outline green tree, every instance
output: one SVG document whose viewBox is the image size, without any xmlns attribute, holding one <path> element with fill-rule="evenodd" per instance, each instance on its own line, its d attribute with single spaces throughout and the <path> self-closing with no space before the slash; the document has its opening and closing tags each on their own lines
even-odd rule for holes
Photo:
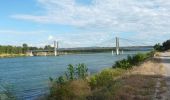
<svg viewBox="0 0 170 100">
<path fill-rule="evenodd" d="M 170 40 L 165 41 L 162 45 L 164 50 L 166 50 L 170 49 Z"/>
<path fill-rule="evenodd" d="M 43 48 L 46 50 L 53 50 L 54 48 L 49 45 L 47 45 Z"/>
<path fill-rule="evenodd" d="M 156 44 L 155 43 L 154 48 L 155 50 L 160 51 L 162 50 L 162 45 L 161 47 L 160 43 Z"/>
<path fill-rule="evenodd" d="M 23 53 L 26 53 L 28 50 L 28 46 L 25 42 L 22 46 L 23 46 Z"/>
</svg>

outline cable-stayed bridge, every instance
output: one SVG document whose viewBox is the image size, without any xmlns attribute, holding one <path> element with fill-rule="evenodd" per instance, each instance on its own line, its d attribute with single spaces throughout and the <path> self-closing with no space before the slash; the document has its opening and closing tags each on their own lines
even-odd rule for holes
<svg viewBox="0 0 170 100">
<path fill-rule="evenodd" d="M 53 41 L 50 43 L 46 45 L 53 45 L 53 49 L 34 50 L 29 50 L 28 53 L 30 56 L 38 55 L 36 54 L 40 53 L 38 54 L 46 56 L 50 54 L 51 55 L 55 55 L 55 56 L 69 53 L 70 52 L 104 52 L 109 51 L 113 53 L 115 52 L 118 56 L 120 53 L 120 51 L 127 50 L 145 50 L 152 49 L 153 47 L 149 45 L 151 44 L 145 43 L 142 41 L 137 40 L 139 41 L 137 41 L 124 38 L 116 37 L 114 38 L 113 38 L 103 41 L 99 42 L 101 41 L 95 43 L 91 46 L 85 47 L 70 47 L 68 46 L 72 45 L 74 44 L 64 42 L 62 41 Z M 62 46 L 64 45 L 69 47 L 69 48 L 64 48 Z M 61 46 L 62 48 L 60 48 Z"/>
</svg>

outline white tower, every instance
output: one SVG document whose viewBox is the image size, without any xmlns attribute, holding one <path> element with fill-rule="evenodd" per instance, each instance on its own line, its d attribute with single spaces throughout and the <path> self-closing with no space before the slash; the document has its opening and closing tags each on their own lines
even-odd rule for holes
<svg viewBox="0 0 170 100">
<path fill-rule="evenodd" d="M 116 37 L 116 55 L 119 55 L 119 39 L 120 38 Z"/>
<path fill-rule="evenodd" d="M 57 45 L 55 40 L 54 43 L 54 55 L 57 56 Z"/>
</svg>

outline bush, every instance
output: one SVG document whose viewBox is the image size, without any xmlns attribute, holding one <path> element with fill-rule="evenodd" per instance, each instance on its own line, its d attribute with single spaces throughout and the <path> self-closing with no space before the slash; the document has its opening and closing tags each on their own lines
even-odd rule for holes
<svg viewBox="0 0 170 100">
<path fill-rule="evenodd" d="M 168 40 L 164 42 L 163 41 L 162 45 L 159 43 L 154 45 L 154 49 L 157 51 L 165 51 L 170 49 L 170 40 Z"/>
<path fill-rule="evenodd" d="M 77 100 L 81 99 L 82 100 L 81 98 L 85 98 L 85 96 L 89 93 L 90 89 L 89 85 L 86 80 L 85 80 L 88 75 L 88 73 L 87 75 L 88 70 L 85 64 L 80 64 L 76 65 L 76 67 L 72 66 L 74 65 L 69 64 L 67 70 L 63 76 L 59 76 L 58 78 L 54 79 L 50 77 L 51 86 L 50 87 L 50 95 L 48 97 L 49 100 L 73 100 L 77 99 Z"/>
<path fill-rule="evenodd" d="M 73 65 L 69 64 L 67 70 L 68 70 L 65 74 L 67 78 L 67 80 L 74 80 L 75 78 L 75 69 Z"/>
<path fill-rule="evenodd" d="M 170 49 L 170 40 L 165 41 L 162 45 L 163 49 L 163 50 L 167 50 Z"/>
<path fill-rule="evenodd" d="M 90 95 L 91 93 L 91 92 L 88 82 L 84 80 L 75 80 L 67 82 L 65 84 L 55 85 L 53 85 L 52 89 L 49 96 L 48 95 L 48 100 L 86 100 L 86 97 Z"/>
<path fill-rule="evenodd" d="M 131 68 L 133 66 L 130 64 L 131 63 L 127 61 L 129 60 L 124 59 L 120 61 L 117 61 L 114 66 L 116 66 L 116 68 L 120 68 L 125 69 Z"/>
<path fill-rule="evenodd" d="M 50 77 L 51 78 L 49 78 L 51 82 L 56 82 L 58 84 L 64 84 L 65 82 L 79 79 L 85 79 L 88 75 L 88 69 L 85 64 L 79 64 L 75 66 L 77 67 L 72 66 L 74 65 L 69 64 L 67 70 L 64 75 L 57 77 L 59 78 L 54 79 Z"/>
<path fill-rule="evenodd" d="M 88 70 L 88 69 L 86 65 L 84 64 L 78 64 L 76 70 L 78 80 L 79 79 L 84 79 L 88 76 L 88 72 L 87 74 Z"/>
<path fill-rule="evenodd" d="M 102 87 L 98 88 L 94 90 L 93 91 L 91 95 L 87 97 L 88 99 L 89 100 L 122 100 L 120 99 L 115 99 L 114 96 L 115 98 L 115 93 L 121 88 L 122 84 L 122 82 L 118 80 L 113 80 L 109 82 L 109 83 Z"/>
<path fill-rule="evenodd" d="M 134 66 L 139 64 L 145 60 L 153 55 L 152 52 L 151 53 L 143 54 L 140 53 L 133 56 L 128 56 L 127 59 L 119 60 L 121 61 L 116 61 L 114 65 L 113 64 L 112 68 L 117 68 L 126 69 L 126 70 L 133 67 Z"/>
<path fill-rule="evenodd" d="M 88 75 L 88 69 L 85 64 L 81 63 L 83 64 L 79 64 L 75 66 L 77 67 L 72 66 L 74 65 L 69 64 L 67 70 L 68 70 L 65 74 L 65 75 L 67 79 L 68 80 L 81 79 L 85 79 Z"/>
<path fill-rule="evenodd" d="M 157 51 L 162 51 L 162 47 L 160 43 L 154 45 L 154 49 Z"/>
<path fill-rule="evenodd" d="M 89 83 L 92 89 L 95 89 L 96 88 L 105 86 L 113 80 L 115 79 L 113 78 L 115 78 L 122 75 L 123 74 L 125 70 L 119 69 L 106 69 L 101 72 L 91 77 L 90 76 L 90 80 Z"/>
</svg>

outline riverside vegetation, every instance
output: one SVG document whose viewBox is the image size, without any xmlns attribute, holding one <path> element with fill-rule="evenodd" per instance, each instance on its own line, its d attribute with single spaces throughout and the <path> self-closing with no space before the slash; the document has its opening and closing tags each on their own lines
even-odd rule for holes
<svg viewBox="0 0 170 100">
<path fill-rule="evenodd" d="M 32 50 L 53 50 L 54 48 L 49 45 L 47 45 L 43 48 L 32 47 L 27 45 L 27 44 L 24 43 L 22 46 L 9 46 L 11 45 L 6 46 L 0 45 L 0 58 L 13 57 L 28 56 L 26 55 L 27 51 Z"/>
<path fill-rule="evenodd" d="M 103 70 L 99 73 L 89 76 L 88 71 L 88 70 L 85 64 L 79 64 L 75 66 L 71 65 L 68 65 L 67 71 L 64 75 L 57 78 L 56 79 L 50 78 L 50 94 L 43 99 L 54 100 L 137 100 L 135 99 L 142 100 L 149 100 L 153 99 L 154 96 L 156 83 L 158 78 L 162 77 L 161 76 L 160 74 L 156 73 L 156 75 L 148 74 L 150 75 L 145 75 L 134 73 L 134 70 L 141 69 L 136 67 L 139 66 L 148 59 L 151 59 L 154 54 L 154 52 L 149 52 L 151 53 L 143 54 L 137 54 L 133 56 L 129 56 L 125 59 L 118 61 L 111 67 L 113 68 Z M 164 83 L 163 79 L 160 83 Z M 160 67 L 158 63 L 156 66 Z M 154 70 L 150 70 L 148 71 L 152 71 Z"/>
<path fill-rule="evenodd" d="M 154 44 L 154 49 L 157 51 L 165 51 L 170 49 L 170 40 L 168 40 L 162 43 L 163 44 L 157 43 L 155 46 Z"/>
</svg>

